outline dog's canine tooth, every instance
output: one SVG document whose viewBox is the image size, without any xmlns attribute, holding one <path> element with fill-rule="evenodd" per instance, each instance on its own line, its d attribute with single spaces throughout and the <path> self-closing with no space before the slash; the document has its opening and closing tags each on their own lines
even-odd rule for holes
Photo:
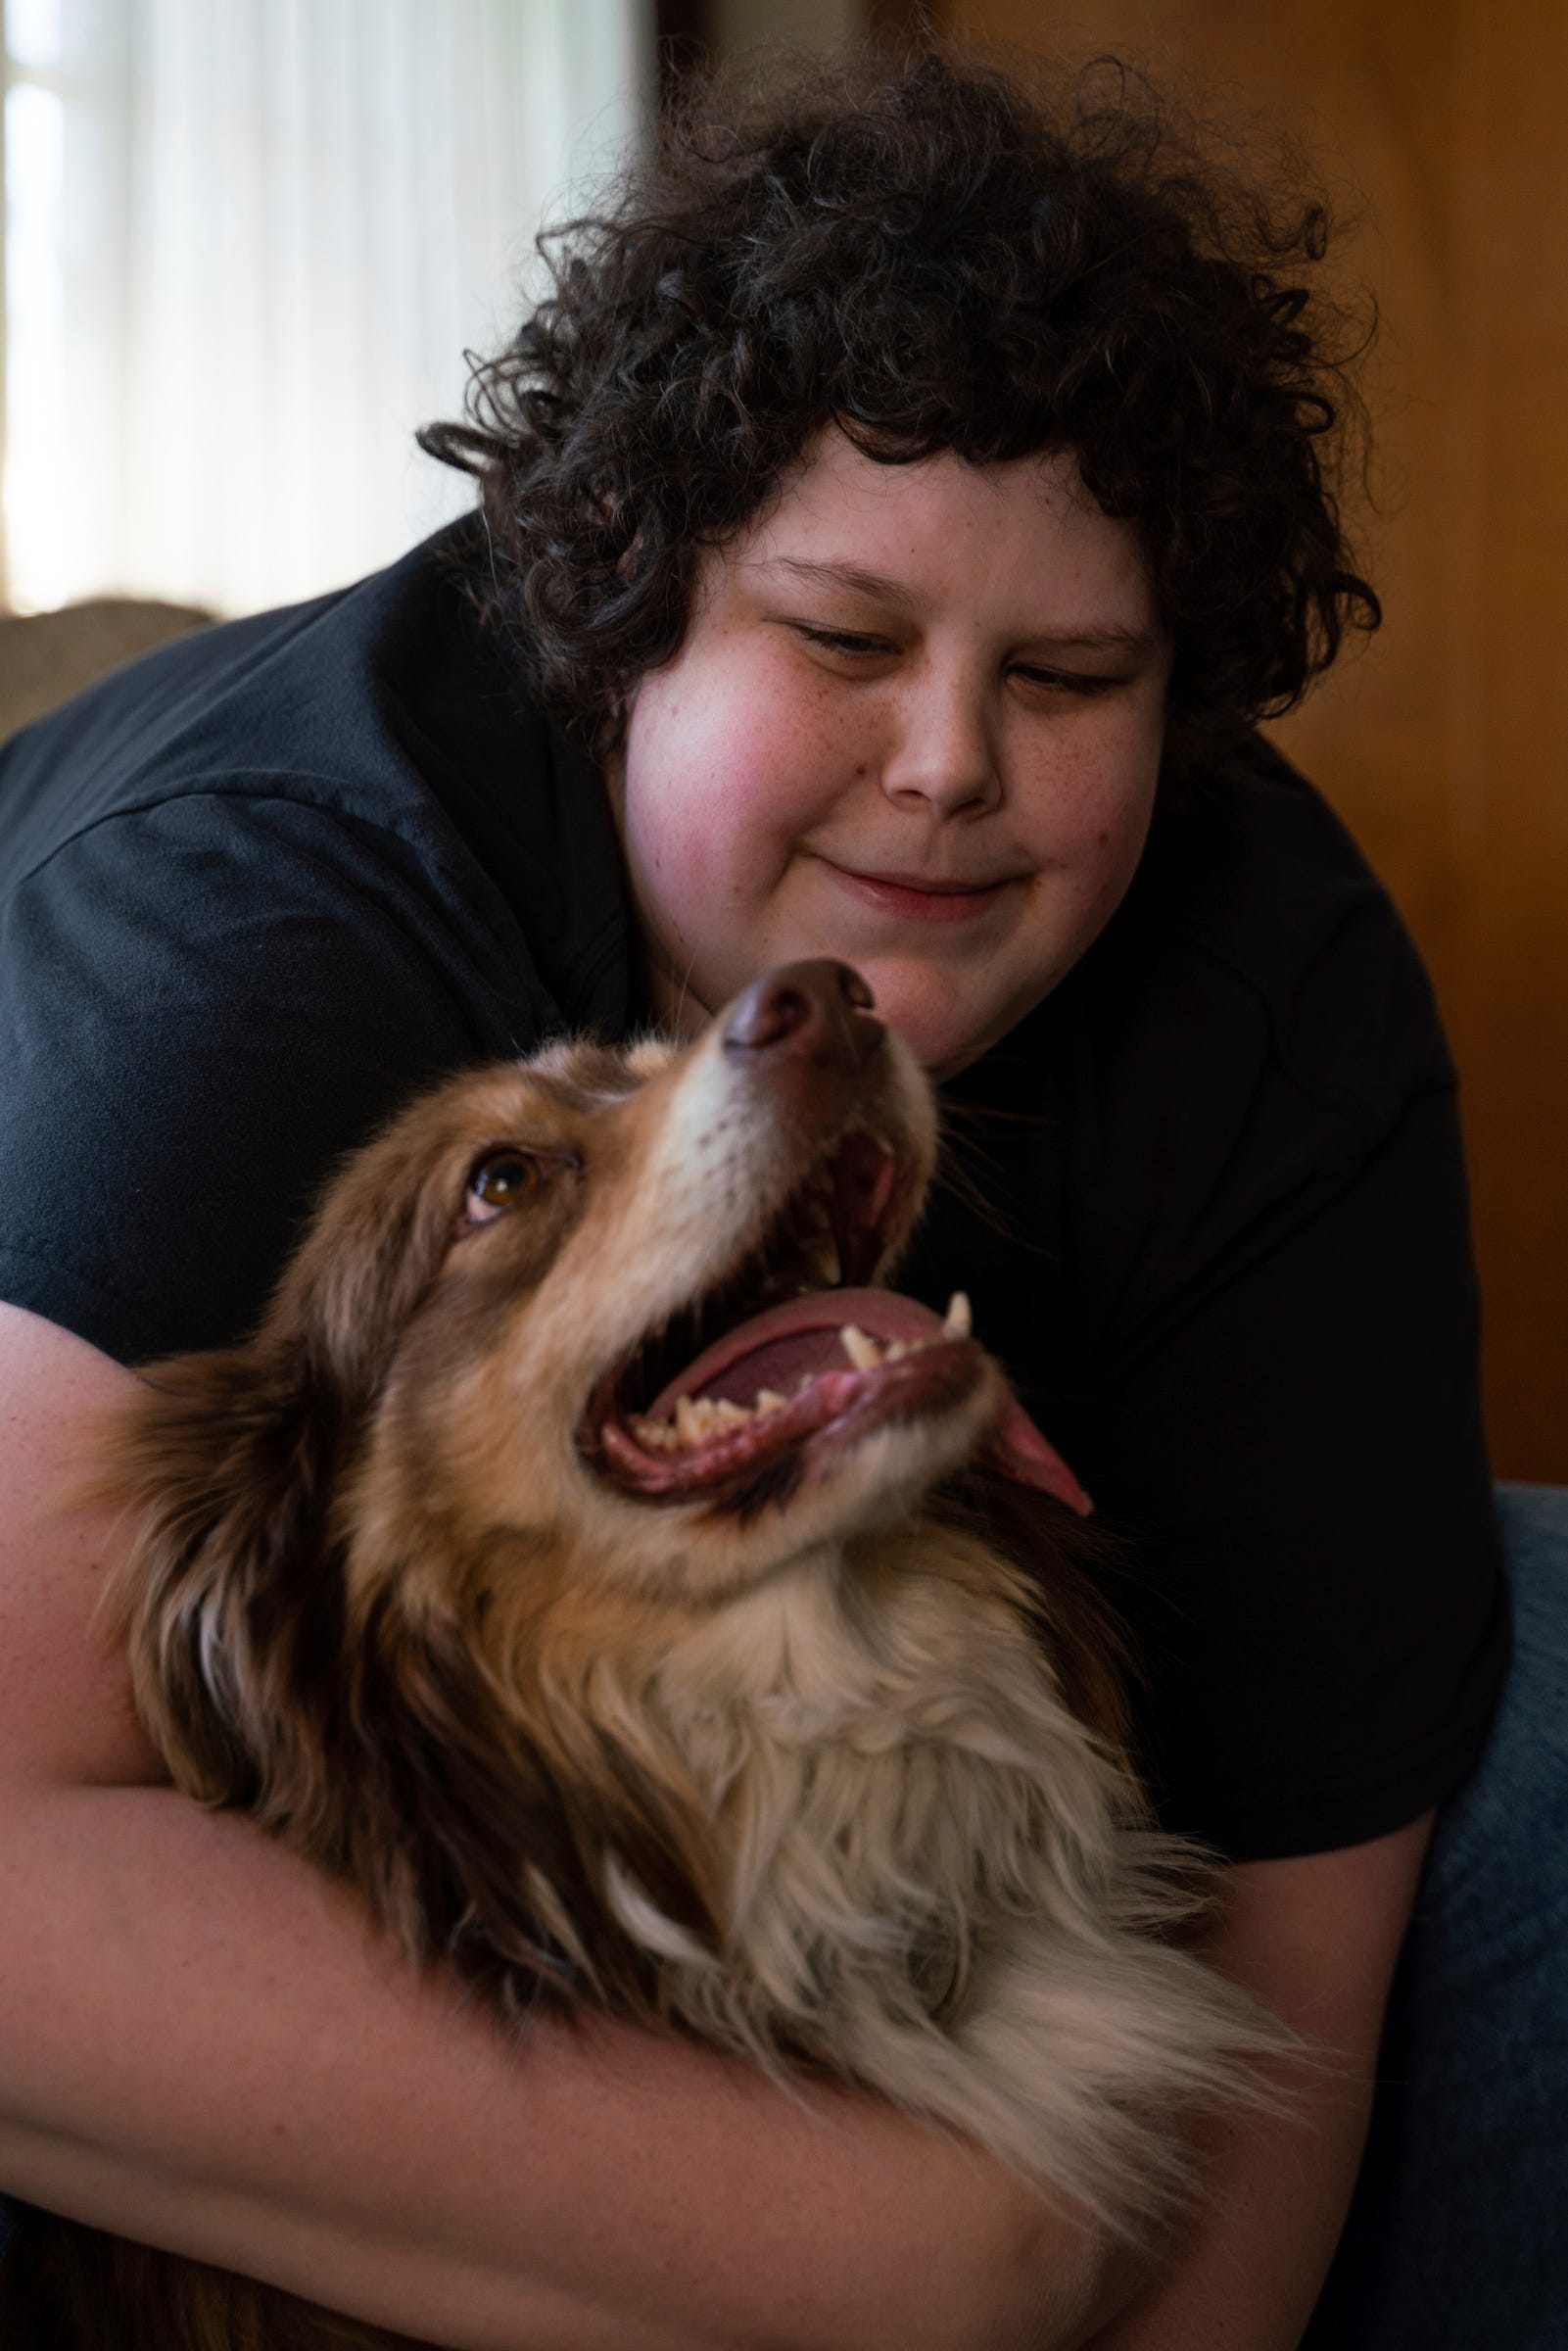
<svg viewBox="0 0 1568 2351">
<path fill-rule="evenodd" d="M 692 1399 L 683 1394 L 677 1401 L 675 1419 L 675 1432 L 680 1443 L 688 1445 L 699 1442 L 703 1433 L 702 1425 Z"/>
<path fill-rule="evenodd" d="M 785 1406 L 787 1399 L 775 1391 L 765 1387 L 758 1390 L 753 1407 L 754 1414 L 760 1415 L 782 1409 Z"/>
<path fill-rule="evenodd" d="M 808 1268 L 816 1275 L 819 1286 L 832 1288 L 838 1285 L 841 1275 L 841 1263 L 836 1245 L 832 1239 L 825 1239 L 811 1249 L 808 1255 Z"/>
<path fill-rule="evenodd" d="M 965 1292 L 957 1291 L 952 1294 L 943 1325 L 943 1336 L 950 1339 L 967 1338 L 972 1335 L 973 1321 L 970 1300 Z"/>
<path fill-rule="evenodd" d="M 856 1369 L 860 1371 L 867 1371 L 879 1367 L 883 1360 L 881 1349 L 874 1339 L 853 1324 L 840 1327 L 838 1335 L 845 1353 Z"/>
</svg>

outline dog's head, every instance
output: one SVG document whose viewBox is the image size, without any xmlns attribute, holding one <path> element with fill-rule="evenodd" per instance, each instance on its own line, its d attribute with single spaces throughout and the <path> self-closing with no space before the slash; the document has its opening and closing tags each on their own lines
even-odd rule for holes
<svg viewBox="0 0 1568 2351">
<path fill-rule="evenodd" d="M 930 1092 L 904 1046 L 869 1015 L 867 992 L 842 966 L 792 966 L 758 983 L 684 1052 L 653 1043 L 624 1054 L 561 1045 L 525 1067 L 461 1078 L 406 1115 L 338 1185 L 278 1304 L 277 1319 L 346 1367 L 361 1426 L 353 1482 L 362 1555 L 350 1579 L 385 1549 L 386 1521 L 418 1519 L 438 1492 L 451 1523 L 447 1549 L 478 1557 L 499 1531 L 552 1531 L 571 1548 L 577 1576 L 668 1595 L 716 1596 L 913 1495 L 970 1454 L 1004 1404 L 998 1376 L 974 1340 L 873 1284 L 909 1233 L 931 1172 L 936 1137 Z"/>
<path fill-rule="evenodd" d="M 901 1041 L 872 1017 L 868 991 L 847 968 L 823 962 L 786 967 L 757 983 L 684 1051 L 653 1042 L 623 1052 L 560 1044 L 530 1063 L 462 1075 L 410 1107 L 338 1177 L 245 1360 L 252 1395 L 283 1394 L 331 1450 L 332 1496 L 350 1594 L 367 1591 L 393 1564 L 419 1579 L 421 1554 L 482 1564 L 516 1537 L 579 1581 L 692 1601 L 723 1595 L 822 1539 L 886 1516 L 972 1455 L 1009 1406 L 1004 1382 L 956 1309 L 947 1321 L 876 1283 L 910 1233 L 933 1168 L 936 1129 L 930 1089 Z"/>
</svg>

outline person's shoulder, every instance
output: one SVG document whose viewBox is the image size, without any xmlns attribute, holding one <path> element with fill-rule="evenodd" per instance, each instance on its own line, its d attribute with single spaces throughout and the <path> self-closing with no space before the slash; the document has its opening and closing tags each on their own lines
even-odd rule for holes
<svg viewBox="0 0 1568 2351">
<path fill-rule="evenodd" d="M 1343 925 L 1389 903 L 1387 892 L 1349 829 L 1321 791 L 1262 736 L 1254 732 L 1222 761 L 1162 793 L 1139 879 L 1150 916 L 1164 930 L 1232 962 L 1256 984 L 1273 990 L 1292 985 Z"/>
<path fill-rule="evenodd" d="M 352 928 L 390 890 L 400 903 L 388 920 L 430 936 L 442 962 L 457 961 L 482 993 L 525 993 L 538 1024 L 624 1027 L 630 985 L 625 914 L 611 820 L 594 774 L 534 693 L 523 648 L 499 645 L 483 626 L 469 590 L 478 528 L 473 516 L 436 534 L 380 573 L 313 601 L 201 630 L 107 677 L 0 749 L 0 905 L 90 888 L 97 903 L 134 888 L 190 921 L 191 894 L 260 890 L 277 907 L 302 895 L 324 910 L 330 894 Z M 172 838 L 187 851 L 177 867 L 165 854 Z"/>
<path fill-rule="evenodd" d="M 185 1346 L 220 1343 L 254 1319 L 323 1174 L 421 1085 L 477 1061 L 516 1057 L 565 1027 L 625 1028 L 630 967 L 608 812 L 552 732 L 537 759 L 504 668 L 472 639 L 451 578 L 430 576 L 430 550 L 336 598 L 232 625 L 122 674 L 17 742 L 0 782 L 0 1293 L 127 1363 Z M 51 1172 L 91 1161 L 112 1133 L 119 1175 L 113 1210 L 83 1222 Z"/>
<path fill-rule="evenodd" d="M 419 839 L 446 816 L 446 777 L 505 754 L 517 774 L 535 738 L 545 758 L 546 723 L 523 690 L 477 648 L 460 580 L 460 525 L 448 528 L 369 578 L 309 601 L 193 631 L 113 672 L 15 737 L 0 755 L 0 883 L 13 885 L 88 828 L 182 800 L 292 800 Z M 446 723 L 456 713 L 462 722 L 450 742 Z"/>
<path fill-rule="evenodd" d="M 1256 734 L 1223 763 L 1193 781 L 1158 810 L 1136 883 L 1104 938 L 1096 994 L 1108 1048 L 1178 1069 L 1200 1064 L 1206 1092 L 1227 1070 L 1237 1085 L 1252 1089 L 1265 1069 L 1279 1081 L 1376 1141 L 1415 1090 L 1453 1082 L 1453 1069 L 1429 976 L 1393 898 L 1323 793 Z M 1216 1040 L 1228 1039 L 1229 1057 L 1216 1061 Z"/>
</svg>

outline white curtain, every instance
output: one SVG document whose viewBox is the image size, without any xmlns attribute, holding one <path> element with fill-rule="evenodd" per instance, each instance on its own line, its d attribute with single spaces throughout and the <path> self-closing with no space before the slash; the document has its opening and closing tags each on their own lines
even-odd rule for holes
<svg viewBox="0 0 1568 2351">
<path fill-rule="evenodd" d="M 6 503 L 12 601 L 31 609 L 101 592 L 148 594 L 238 613 L 319 592 L 381 564 L 471 500 L 470 486 L 415 450 L 413 427 L 461 406 L 465 346 L 488 352 L 513 328 L 536 279 L 531 243 L 542 216 L 587 200 L 644 122 L 653 67 L 650 0 L 7 0 L 8 355 Z"/>
</svg>

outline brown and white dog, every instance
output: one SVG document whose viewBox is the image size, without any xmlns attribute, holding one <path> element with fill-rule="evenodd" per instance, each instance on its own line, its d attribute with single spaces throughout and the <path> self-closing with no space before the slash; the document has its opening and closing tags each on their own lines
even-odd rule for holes
<svg viewBox="0 0 1568 2351">
<path fill-rule="evenodd" d="M 689 1047 L 556 1045 L 530 1063 L 465 1074 L 415 1104 L 344 1170 L 250 1344 L 160 1365 L 112 1440 L 108 1487 L 134 1508 L 140 1536 L 115 1600 L 142 1713 L 179 1787 L 206 1804 L 243 1806 L 270 1833 L 355 1888 L 411 1959 L 451 1965 L 521 2028 L 541 2001 L 588 2001 L 734 2050 L 779 2078 L 815 2068 L 974 2139 L 1130 2238 L 1162 2228 L 1184 2196 L 1178 2123 L 1199 2110 L 1266 2096 L 1249 2062 L 1286 2038 L 1172 1937 L 1205 1895 L 1193 1850 L 1155 1832 L 1121 1754 L 1117 1680 L 1073 1538 L 1084 1497 L 1017 1406 L 956 1299 L 947 1320 L 875 1283 L 910 1233 L 936 1160 L 932 1092 L 852 971 L 819 961 L 760 980 Z M 15 2338 L 104 2351 L 388 2344 L 394 2339 L 223 2274 L 27 2215 L 7 2283 Z"/>
</svg>

